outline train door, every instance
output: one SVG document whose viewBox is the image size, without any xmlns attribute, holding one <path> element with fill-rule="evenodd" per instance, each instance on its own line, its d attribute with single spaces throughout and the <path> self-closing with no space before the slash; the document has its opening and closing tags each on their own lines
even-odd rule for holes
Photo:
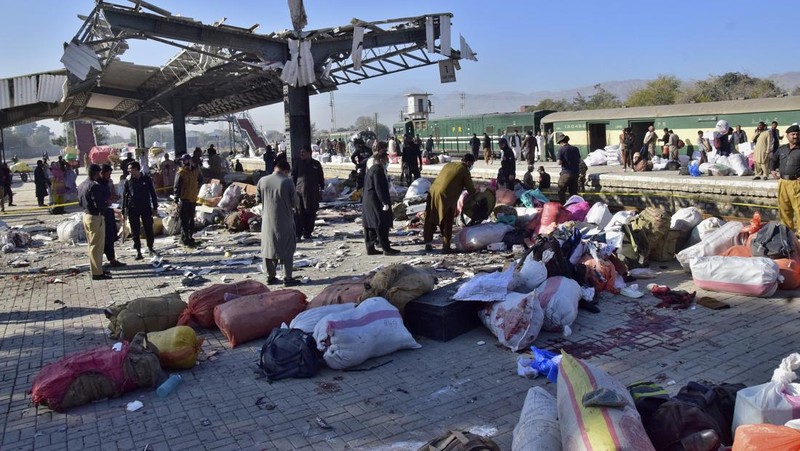
<svg viewBox="0 0 800 451">
<path fill-rule="evenodd" d="M 588 140 L 588 152 L 591 152 L 597 149 L 603 149 L 608 145 L 606 135 L 606 123 L 591 123 L 587 124 Z"/>
<path fill-rule="evenodd" d="M 654 121 L 631 121 L 629 126 L 634 136 L 634 151 L 638 152 L 642 147 L 645 135 L 647 132 L 650 126 L 654 125 Z"/>
</svg>

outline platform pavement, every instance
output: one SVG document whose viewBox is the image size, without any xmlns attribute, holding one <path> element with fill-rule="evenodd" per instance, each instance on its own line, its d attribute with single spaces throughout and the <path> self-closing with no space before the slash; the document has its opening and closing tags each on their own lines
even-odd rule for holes
<svg viewBox="0 0 800 451">
<path fill-rule="evenodd" d="M 32 406 L 27 391 L 41 366 L 76 351 L 114 344 L 102 333 L 107 323 L 101 312 L 107 304 L 180 289 L 179 277 L 155 277 L 146 262 L 116 272 L 113 281 L 90 281 L 86 271 L 73 277 L 63 271 L 73 265 L 86 263 L 85 246 L 51 244 L 29 255 L 33 267 L 46 266 L 62 272 L 47 275 L 29 273 L 29 268 L 12 269 L 3 264 L 0 282 L 0 450 L 169 449 L 268 449 L 335 450 L 354 449 L 411 450 L 448 429 L 470 429 L 490 436 L 504 449 L 510 449 L 513 429 L 529 387 L 540 386 L 555 394 L 555 386 L 542 378 L 528 379 L 516 376 L 516 354 L 502 348 L 488 331 L 480 327 L 445 344 L 419 337 L 420 349 L 399 352 L 367 362 L 368 371 L 346 372 L 324 369 L 315 378 L 269 383 L 257 374 L 255 365 L 261 345 L 259 339 L 231 350 L 220 331 L 198 330 L 205 339 L 201 364 L 181 373 L 185 381 L 168 399 L 157 398 L 153 390 L 140 389 L 117 398 L 74 408 L 63 414 Z M 796 293 L 779 292 L 771 298 L 761 299 L 697 291 L 730 304 L 732 309 L 715 311 L 701 306 L 687 310 L 656 309 L 657 300 L 649 296 L 636 300 L 614 295 L 600 301 L 601 314 L 580 313 L 569 338 L 543 331 L 535 345 L 553 350 L 562 348 L 601 367 L 626 383 L 649 379 L 662 383 L 673 393 L 690 381 L 764 383 L 783 357 L 799 349 L 796 328 L 800 306 Z M 353 255 L 344 266 L 326 273 L 300 272 L 312 276 L 312 283 L 299 288 L 310 296 L 322 289 L 329 278 L 344 276 L 385 263 L 421 257 L 429 264 L 443 257 L 422 255 L 418 245 L 405 243 L 402 256 L 368 259 Z M 158 242 L 169 260 L 199 266 L 212 264 L 221 258 L 221 251 L 201 250 L 193 253 Z M 674 263 L 653 265 L 660 275 L 651 281 L 695 292 L 691 279 Z M 236 248 L 227 233 L 212 233 L 205 238 L 237 254 L 258 252 L 256 247 Z M 332 251 L 342 242 L 336 240 L 323 248 L 311 242 L 299 243 L 298 250 L 313 256 Z M 252 267 L 229 267 L 210 277 L 256 277 Z M 31 203 L 31 182 L 18 189 L 20 209 Z M 32 216 L 15 216 L 13 210 L 2 218 L 12 224 L 30 223 Z M 133 264 L 129 244 L 118 247 L 121 259 Z M 142 400 L 144 408 L 133 413 L 125 410 L 127 402 Z M 320 236 L 332 235 L 331 228 L 345 229 L 348 224 L 320 228 Z M 324 419 L 333 429 L 321 429 L 316 418 Z M 5 263 L 21 254 L 6 254 Z M 47 283 L 56 276 L 66 283 Z M 487 258 L 485 254 L 475 254 L 476 262 Z M 53 217 L 40 216 L 48 225 Z"/>
</svg>

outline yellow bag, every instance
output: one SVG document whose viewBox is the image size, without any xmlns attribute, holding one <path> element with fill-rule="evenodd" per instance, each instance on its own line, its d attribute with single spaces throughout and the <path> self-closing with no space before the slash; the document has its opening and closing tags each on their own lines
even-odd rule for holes
<svg viewBox="0 0 800 451">
<path fill-rule="evenodd" d="M 185 326 L 178 326 L 159 332 L 152 332 L 147 334 L 147 341 L 157 347 L 161 366 L 166 369 L 189 369 L 194 367 L 203 341 L 203 337 L 197 337 L 195 332 L 191 327 Z"/>
</svg>

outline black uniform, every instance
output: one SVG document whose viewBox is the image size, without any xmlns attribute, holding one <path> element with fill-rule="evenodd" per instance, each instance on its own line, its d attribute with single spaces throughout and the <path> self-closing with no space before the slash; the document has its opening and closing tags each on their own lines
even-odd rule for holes
<svg viewBox="0 0 800 451">
<path fill-rule="evenodd" d="M 151 178 L 145 174 L 141 174 L 139 178 L 135 179 L 131 177 L 125 182 L 123 197 L 123 211 L 125 211 L 128 217 L 135 249 L 140 253 L 141 247 L 140 237 L 141 229 L 143 225 L 148 248 L 152 253 L 154 243 L 153 220 L 153 211 L 157 211 L 158 205 L 157 196 Z"/>
<path fill-rule="evenodd" d="M 365 243 L 368 251 L 374 251 L 376 240 L 384 251 L 390 249 L 388 233 L 393 221 L 391 209 L 383 210 L 384 205 L 391 205 L 387 176 L 382 166 L 378 164 L 373 164 L 366 174 L 364 192 L 362 199 L 362 217 L 365 236 Z"/>
<path fill-rule="evenodd" d="M 323 170 L 320 162 L 312 158 L 306 160 L 298 159 L 291 171 L 292 179 L 295 185 L 298 196 L 298 201 L 295 211 L 295 227 L 297 238 L 310 238 L 313 231 L 320 200 L 321 200 L 320 191 L 324 189 L 324 179 Z"/>
</svg>

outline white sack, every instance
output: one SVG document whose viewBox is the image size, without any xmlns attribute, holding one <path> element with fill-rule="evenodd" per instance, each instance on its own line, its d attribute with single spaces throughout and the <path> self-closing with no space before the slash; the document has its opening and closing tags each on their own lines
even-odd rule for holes
<svg viewBox="0 0 800 451">
<path fill-rule="evenodd" d="M 782 425 L 792 419 L 800 418 L 800 410 L 796 407 L 797 403 L 796 399 L 800 394 L 800 384 L 792 382 L 797 378 L 796 372 L 800 367 L 800 354 L 794 353 L 783 359 L 778 368 L 774 370 L 770 383 L 745 388 L 737 392 L 732 424 L 732 430 L 734 434 L 738 426 L 748 424 L 764 424 Z M 790 396 L 795 397 L 795 400 L 790 400 Z"/>
<path fill-rule="evenodd" d="M 612 216 L 608 208 L 607 204 L 600 202 L 596 202 L 591 208 L 587 214 L 585 220 L 585 222 L 591 223 L 595 224 L 602 229 L 611 221 Z"/>
<path fill-rule="evenodd" d="M 241 187 L 237 185 L 231 185 L 226 188 L 218 205 L 218 207 L 222 209 L 227 211 L 231 211 L 235 210 L 239 203 L 242 197 L 243 193 Z"/>
<path fill-rule="evenodd" d="M 477 301 L 486 302 L 501 301 L 505 299 L 514 270 L 514 265 L 509 265 L 503 272 L 484 273 L 478 274 L 468 280 L 460 286 L 452 299 L 460 301 Z"/>
<path fill-rule="evenodd" d="M 430 189 L 431 183 L 428 179 L 422 178 L 418 178 L 411 183 L 406 192 L 404 199 L 408 199 L 419 196 L 424 196 L 428 193 Z"/>
<path fill-rule="evenodd" d="M 402 349 L 416 349 L 421 347 L 413 338 L 404 325 L 399 310 L 383 298 L 375 297 L 364 300 L 355 308 L 343 312 L 330 314 L 318 322 L 314 330 L 314 338 L 320 351 L 324 352 L 323 357 L 327 365 L 333 369 L 342 369 L 357 366 L 370 358 L 386 355 Z"/>
<path fill-rule="evenodd" d="M 303 330 L 306 333 L 311 334 L 315 331 L 316 326 L 322 319 L 331 314 L 346 312 L 352 310 L 356 307 L 356 303 L 343 303 L 341 304 L 330 304 L 308 309 L 298 314 L 291 322 L 289 327 Z"/>
<path fill-rule="evenodd" d="M 688 232 L 697 226 L 702 221 L 702 217 L 699 211 L 694 207 L 687 207 L 678 210 L 671 218 L 670 225 L 670 229 L 675 230 L 680 230 L 683 232 Z"/>
<path fill-rule="evenodd" d="M 540 332 L 543 321 L 543 312 L 534 293 L 526 294 L 511 292 L 506 295 L 504 302 L 495 302 L 481 309 L 478 313 L 480 320 L 498 339 L 500 343 L 515 352 L 529 348 Z"/>
<path fill-rule="evenodd" d="M 700 222 L 697 226 L 693 228 L 687 244 L 690 246 L 698 243 L 704 239 L 717 229 L 723 225 L 725 221 L 715 217 L 710 217 Z"/>
<path fill-rule="evenodd" d="M 58 224 L 56 228 L 58 239 L 59 241 L 72 244 L 86 241 L 86 232 L 79 214 L 74 216 Z"/>
<path fill-rule="evenodd" d="M 220 197 L 222 194 L 222 186 L 220 183 L 216 183 L 212 184 L 209 183 L 201 185 L 198 196 L 200 198 L 206 199 L 210 199 L 216 197 Z"/>
<path fill-rule="evenodd" d="M 605 226 L 604 229 L 606 232 L 613 231 L 620 231 L 623 225 L 627 224 L 636 216 L 636 212 L 631 210 L 621 210 L 613 215 L 609 221 Z"/>
<path fill-rule="evenodd" d="M 753 171 L 750 170 L 748 163 L 745 156 L 741 154 L 735 153 L 736 154 L 731 154 L 728 158 L 729 165 L 734 172 L 735 172 L 737 176 L 748 176 L 753 174 Z"/>
<path fill-rule="evenodd" d="M 580 286 L 575 280 L 560 276 L 555 276 L 549 278 L 535 290 L 536 297 L 540 305 L 543 310 L 544 316 L 542 329 L 548 331 L 559 332 L 568 330 L 577 317 L 578 313 L 578 304 L 582 295 L 582 291 Z"/>
<path fill-rule="evenodd" d="M 522 293 L 529 293 L 534 290 L 547 279 L 547 268 L 543 262 L 535 260 L 532 252 L 527 254 L 524 260 L 518 261 L 512 277 L 508 287 L 511 290 Z"/>
<path fill-rule="evenodd" d="M 720 255 L 735 244 L 735 240 L 744 225 L 735 221 L 725 223 L 725 224 L 706 237 L 703 241 L 685 249 L 678 253 L 676 257 L 685 271 L 690 271 L 690 262 L 691 258 Z"/>
<path fill-rule="evenodd" d="M 768 297 L 773 295 L 777 289 L 780 273 L 778 265 L 774 260 L 763 257 L 750 257 L 718 256 L 711 256 L 692 258 L 690 262 L 692 277 L 696 286 L 709 291 L 734 293 L 740 295 L 759 297 Z"/>
<path fill-rule="evenodd" d="M 512 451 L 528 451 L 532 450 L 543 451 L 558 451 L 562 450 L 561 435 L 558 420 L 558 412 L 556 398 L 541 387 L 535 387 L 528 390 L 519 420 L 513 431 Z"/>
</svg>

